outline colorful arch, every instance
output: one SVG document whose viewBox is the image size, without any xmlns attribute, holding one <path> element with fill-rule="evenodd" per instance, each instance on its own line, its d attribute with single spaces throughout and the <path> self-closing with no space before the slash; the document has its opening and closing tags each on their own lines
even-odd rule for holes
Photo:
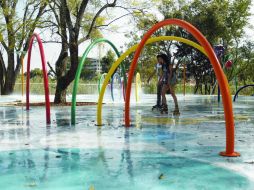
<svg viewBox="0 0 254 190">
<path fill-rule="evenodd" d="M 137 49 L 138 45 L 138 43 L 130 48 L 124 53 L 123 53 L 117 61 L 113 64 L 105 78 L 104 82 L 102 86 L 100 95 L 99 96 L 97 108 L 97 125 L 100 126 L 102 125 L 102 105 L 105 91 L 108 83 L 111 77 L 114 73 L 117 68 L 123 60 Z M 146 43 L 146 45 L 149 44 L 160 41 L 173 40 L 181 42 L 189 45 L 197 49 L 205 55 L 207 56 L 207 55 L 203 48 L 199 45 L 194 42 L 187 39 L 182 38 L 173 36 L 162 36 L 158 37 L 150 38 Z M 125 90 L 124 88 L 124 92 L 125 94 Z"/>
<path fill-rule="evenodd" d="M 224 112 L 225 119 L 226 125 L 226 151 L 219 154 L 225 156 L 235 157 L 236 156 L 240 156 L 240 154 L 234 151 L 234 122 L 232 102 L 229 85 L 228 86 L 228 81 L 225 75 L 215 54 L 213 49 L 207 40 L 199 30 L 189 23 L 185 21 L 178 19 L 167 19 L 156 24 L 145 34 L 138 47 L 135 53 L 128 75 L 128 80 L 126 92 L 125 113 L 125 123 L 126 127 L 130 127 L 130 101 L 131 85 L 135 70 L 137 65 L 138 59 L 144 46 L 146 42 L 150 37 L 153 33 L 164 26 L 171 25 L 175 25 L 183 28 L 194 36 L 206 51 L 209 59 L 214 69 L 216 77 L 220 86 L 223 100 Z"/>
<path fill-rule="evenodd" d="M 29 110 L 30 106 L 30 70 L 31 56 L 33 44 L 34 39 L 36 38 L 39 45 L 40 52 L 42 65 L 44 81 L 45 100 L 46 112 L 46 120 L 47 124 L 50 124 L 51 121 L 50 116 L 50 104 L 49 93 L 48 78 L 47 73 L 46 62 L 43 45 L 41 40 L 38 34 L 34 33 L 31 38 L 29 44 L 28 54 L 27 65 L 27 71 L 26 90 L 26 110 Z"/>
<path fill-rule="evenodd" d="M 110 45 L 113 49 L 117 55 L 119 57 L 120 57 L 120 53 L 119 52 L 113 43 L 106 39 L 102 38 L 98 39 L 97 39 L 90 44 L 85 51 L 80 62 L 79 63 L 78 68 L 76 73 L 75 78 L 73 89 L 72 98 L 71 115 L 71 122 L 74 126 L 76 118 L 76 112 L 75 114 L 76 108 L 76 98 L 78 86 L 79 81 L 82 69 L 85 61 L 89 53 L 96 44 L 104 42 Z M 124 73 L 124 77 L 125 75 L 125 69 L 122 63 L 121 67 L 122 71 Z M 127 80 L 125 77 L 125 82 Z"/>
<path fill-rule="evenodd" d="M 235 102 L 237 97 L 238 97 L 239 92 L 244 89 L 248 87 L 254 87 L 254 84 L 250 85 L 247 85 L 243 86 L 240 88 L 239 89 L 235 94 L 234 97 L 233 101 Z"/>
</svg>

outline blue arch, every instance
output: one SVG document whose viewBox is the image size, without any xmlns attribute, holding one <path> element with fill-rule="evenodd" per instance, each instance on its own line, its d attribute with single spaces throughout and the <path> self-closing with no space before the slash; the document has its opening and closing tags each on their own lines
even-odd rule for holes
<svg viewBox="0 0 254 190">
<path fill-rule="evenodd" d="M 238 93 L 242 90 L 248 87 L 254 87 L 254 84 L 250 84 L 252 85 L 246 85 L 240 88 L 236 93 L 233 100 L 235 103 L 236 98 L 238 97 Z"/>
</svg>

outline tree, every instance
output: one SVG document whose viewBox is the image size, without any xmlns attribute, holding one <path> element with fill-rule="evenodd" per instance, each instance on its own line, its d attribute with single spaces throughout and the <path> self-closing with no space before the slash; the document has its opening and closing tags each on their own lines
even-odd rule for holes
<svg viewBox="0 0 254 190">
<path fill-rule="evenodd" d="M 55 0 L 51 7 L 56 19 L 56 24 L 58 28 L 58 32 L 61 38 L 61 42 L 62 46 L 61 48 L 61 52 L 56 63 L 56 69 L 57 83 L 54 103 L 61 103 L 66 102 L 66 91 L 68 86 L 74 79 L 78 64 L 78 59 L 79 49 L 78 49 L 80 42 L 80 32 L 83 18 L 87 17 L 92 15 L 87 11 L 89 13 L 85 16 L 85 12 L 88 8 L 88 0 L 78 1 L 70 1 L 68 5 L 67 0 L 61 0 L 59 1 Z M 111 3 L 107 3 L 96 13 L 92 19 L 92 23 L 90 23 L 91 27 L 88 29 L 86 37 L 82 41 L 89 39 L 96 21 L 100 14 L 103 10 L 109 7 L 115 7 L 116 0 Z M 67 70 L 66 64 L 67 66 L 68 50 L 70 54 L 70 68 Z"/>
<path fill-rule="evenodd" d="M 31 69 L 30 75 L 30 79 L 36 77 L 43 78 L 43 71 L 41 69 L 37 68 L 36 68 L 32 70 Z M 26 76 L 26 73 L 25 74 Z"/>
<path fill-rule="evenodd" d="M 70 83 L 74 80 L 78 65 L 79 45 L 85 41 L 89 40 L 96 36 L 100 35 L 99 28 L 108 26 L 114 22 L 114 21 L 131 14 L 135 9 L 128 10 L 129 9 L 120 5 L 116 6 L 117 0 L 106 1 L 102 0 L 98 1 L 92 0 L 93 1 L 84 0 L 80 0 L 76 1 L 72 0 L 67 2 L 66 0 L 53 0 L 50 6 L 53 13 L 55 17 L 55 22 L 52 24 L 55 26 L 56 30 L 60 37 L 61 45 L 61 52 L 56 62 L 56 69 L 57 83 L 54 102 L 57 103 L 61 103 L 66 102 L 66 90 Z M 105 24 L 105 18 L 100 16 L 102 12 L 108 9 L 113 7 L 117 7 L 128 11 L 127 14 L 122 15 L 116 18 Z M 68 52 L 70 57 L 71 62 L 70 69 L 66 67 L 67 62 Z M 96 7 L 93 9 L 90 7 Z"/>
<path fill-rule="evenodd" d="M 236 76 L 244 85 L 249 84 L 253 84 L 254 82 L 254 74 L 253 76 L 254 70 L 254 42 L 251 42 L 248 40 L 239 47 L 237 51 L 237 59 L 234 59 L 232 68 L 226 69 L 226 73 L 228 77 L 229 81 L 231 81 L 235 79 Z M 233 54 L 236 52 L 234 51 L 231 53 Z"/>
<path fill-rule="evenodd" d="M 213 46 L 221 42 L 225 47 L 227 52 L 228 47 L 235 47 L 233 51 L 237 50 L 239 43 L 240 43 L 244 33 L 244 28 L 248 23 L 248 17 L 250 14 L 250 10 L 251 0 L 235 0 L 229 1 L 225 0 L 221 1 L 217 0 L 212 1 L 208 0 L 197 0 L 193 1 L 181 0 L 154 0 L 157 10 L 160 12 L 164 19 L 173 18 L 177 18 L 185 20 L 197 27 L 206 37 Z M 178 65 L 184 62 L 182 58 L 186 56 L 187 64 L 187 68 L 196 81 L 195 93 L 200 89 L 200 93 L 210 93 L 212 87 L 216 81 L 215 75 L 212 66 L 207 58 L 199 52 L 184 44 L 177 42 L 161 42 L 146 47 L 140 60 L 140 65 L 145 64 L 150 60 L 149 57 L 153 57 L 154 53 L 162 52 L 166 53 L 169 57 L 174 57 Z M 138 19 L 137 26 L 136 26 L 139 32 L 133 32 L 140 35 L 133 37 L 134 41 L 140 40 L 146 30 L 159 21 L 155 15 L 144 17 L 137 15 Z M 181 28 L 170 26 L 169 27 L 165 27 L 159 30 L 154 34 L 155 36 L 166 35 L 170 35 L 179 36 L 197 42 L 197 40 L 191 35 Z M 234 60 L 237 56 L 237 53 L 234 53 Z M 205 92 L 203 92 L 203 83 L 205 87 Z"/>
<path fill-rule="evenodd" d="M 25 2 L 24 12 L 22 17 L 17 13 L 17 9 L 18 0 L 0 0 L 0 41 L 1 45 L 0 50 L 0 77 L 1 95 L 7 95 L 13 92 L 16 79 L 20 71 L 21 65 L 21 61 L 24 57 L 27 50 L 28 50 L 30 37 L 31 37 L 36 27 L 42 27 L 43 23 L 41 17 L 46 12 L 47 0 L 29 0 Z M 4 61 L 5 54 L 7 58 L 7 62 Z M 47 20 L 47 18 L 44 19 Z"/>
<path fill-rule="evenodd" d="M 111 67 L 112 65 L 115 61 L 115 53 L 113 51 L 109 50 L 106 55 L 107 56 L 104 56 L 101 60 L 102 69 L 102 73 L 107 73 Z"/>
</svg>

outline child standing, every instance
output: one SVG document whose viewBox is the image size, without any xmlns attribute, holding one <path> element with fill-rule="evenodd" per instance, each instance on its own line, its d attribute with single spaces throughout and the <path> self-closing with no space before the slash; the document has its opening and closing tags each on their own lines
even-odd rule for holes
<svg viewBox="0 0 254 190">
<path fill-rule="evenodd" d="M 168 113 L 168 108 L 166 98 L 166 94 L 169 89 L 171 94 L 171 95 L 174 101 L 175 107 L 173 114 L 175 115 L 179 115 L 180 114 L 178 104 L 177 98 L 175 94 L 175 88 L 174 90 L 176 83 L 176 77 L 175 73 L 173 69 L 173 64 L 170 64 L 170 61 L 167 55 L 165 54 L 159 54 L 157 57 L 158 62 L 162 65 L 162 74 L 159 81 L 162 85 L 162 100 L 161 113 Z"/>
</svg>

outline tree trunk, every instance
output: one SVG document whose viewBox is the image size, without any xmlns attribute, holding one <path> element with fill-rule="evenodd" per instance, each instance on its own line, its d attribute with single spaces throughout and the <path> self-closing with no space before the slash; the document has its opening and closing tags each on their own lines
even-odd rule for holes
<svg viewBox="0 0 254 190">
<path fill-rule="evenodd" d="M 63 103 L 67 102 L 66 101 L 66 99 L 67 89 L 63 89 L 61 85 L 58 84 L 60 83 L 57 83 L 56 88 L 55 96 L 54 101 L 54 103 L 58 104 Z"/>
<path fill-rule="evenodd" d="M 63 49 L 56 63 L 56 72 L 57 82 L 55 94 L 54 103 L 58 103 L 57 104 L 61 103 L 65 103 L 66 101 L 66 96 L 67 90 L 65 89 L 64 88 L 61 81 L 62 81 L 63 76 L 66 74 L 67 62 L 68 54 L 67 50 Z"/>
<path fill-rule="evenodd" d="M 200 89 L 200 94 L 203 95 L 203 87 L 202 82 L 199 87 Z"/>
<path fill-rule="evenodd" d="M 199 83 L 196 79 L 196 83 L 194 89 L 194 94 L 197 94 L 197 92 L 199 88 Z"/>
<path fill-rule="evenodd" d="M 208 89 L 206 81 L 204 86 L 205 90 L 204 94 L 205 93 L 206 96 L 208 91 Z"/>
<path fill-rule="evenodd" d="M 70 53 L 70 68 L 66 74 L 65 75 L 66 69 L 66 61 L 65 61 L 68 55 L 66 51 L 64 54 L 63 59 L 61 58 L 62 61 L 58 62 L 61 63 L 58 65 L 57 63 L 57 75 L 60 77 L 57 77 L 57 83 L 55 97 L 54 102 L 58 104 L 61 103 L 65 103 L 66 101 L 66 94 L 67 88 L 72 81 L 74 80 L 78 64 L 78 43 L 77 39 L 70 38 L 71 41 L 72 39 L 72 43 L 70 43 L 70 49 L 69 47 Z"/>
<path fill-rule="evenodd" d="M 66 101 L 66 98 L 67 88 L 64 87 L 64 77 L 66 74 L 67 67 L 68 49 L 68 43 L 67 30 L 66 15 L 65 8 L 64 10 L 61 6 L 60 10 L 60 16 L 59 14 L 60 22 L 60 31 L 61 35 L 62 47 L 61 52 L 58 59 L 56 63 L 56 73 L 57 81 L 55 94 L 54 103 L 58 104 L 67 102 Z M 62 4 L 60 5 L 63 6 Z"/>
<path fill-rule="evenodd" d="M 8 77 L 6 77 L 6 79 L 5 83 L 1 92 L 1 95 L 9 95 L 13 93 L 14 89 L 14 85 L 15 81 L 14 81 Z"/>
<path fill-rule="evenodd" d="M 2 94 L 4 86 L 4 80 L 6 72 L 5 65 L 4 66 L 4 61 L 1 50 L 0 52 L 0 86 L 1 94 Z"/>
<path fill-rule="evenodd" d="M 8 54 L 8 67 L 6 71 L 4 60 L 1 53 L 0 54 L 0 81 L 1 95 L 10 95 L 14 90 L 16 80 L 18 75 L 20 71 L 21 65 L 21 61 L 22 57 L 17 55 L 17 60 L 16 69 L 14 69 L 15 62 L 14 61 L 14 49 L 13 52 Z"/>
<path fill-rule="evenodd" d="M 1 91 L 1 95 L 10 95 L 12 92 L 13 94 L 15 83 L 16 78 L 14 68 L 14 53 L 13 51 L 9 51 L 8 54 L 8 65 L 7 70 L 5 76 L 3 76 L 3 78 L 4 82 L 3 87 Z"/>
</svg>

